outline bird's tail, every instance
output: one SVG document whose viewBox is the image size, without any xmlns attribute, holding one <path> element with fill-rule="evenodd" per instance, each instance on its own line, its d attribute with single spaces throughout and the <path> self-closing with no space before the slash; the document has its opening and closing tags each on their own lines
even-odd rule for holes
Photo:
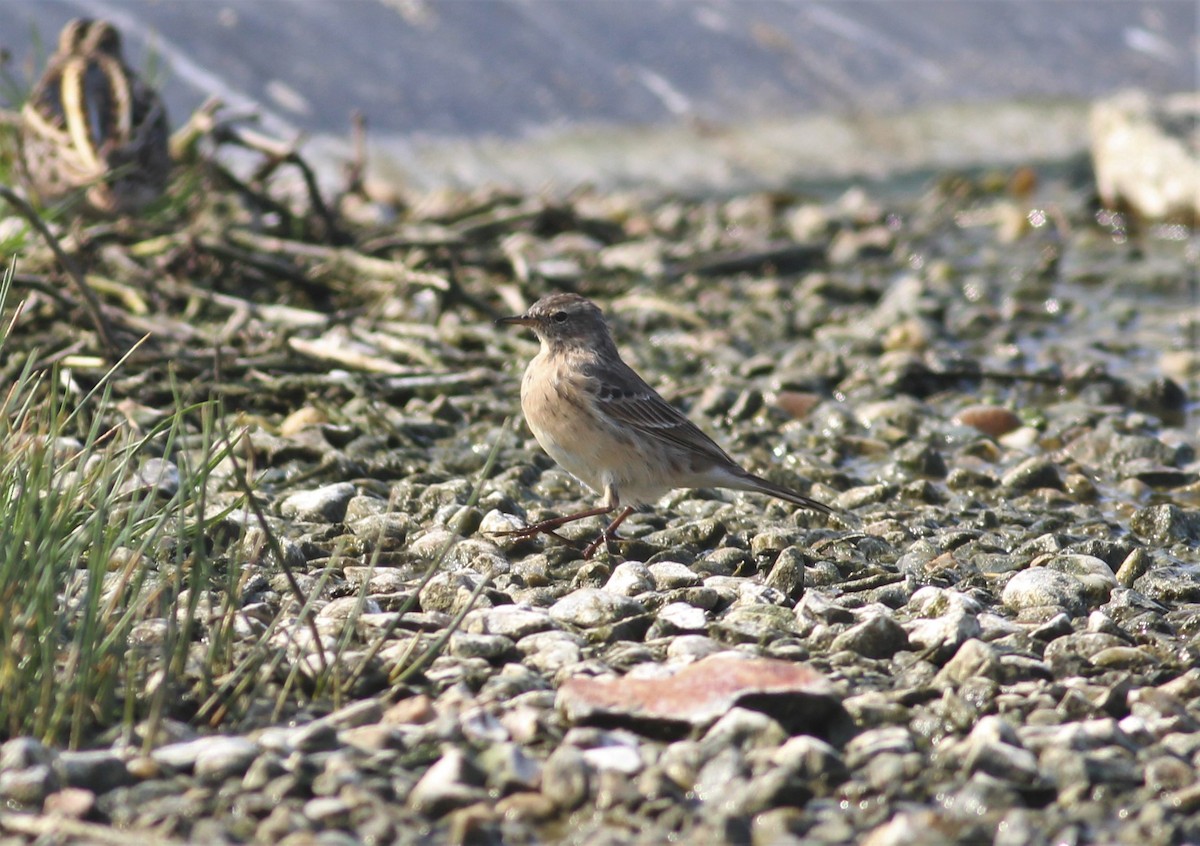
<svg viewBox="0 0 1200 846">
<path fill-rule="evenodd" d="M 740 487 L 745 490 L 758 492 L 826 514 L 832 515 L 836 513 L 832 508 L 815 500 L 797 493 L 746 471 L 745 476 L 739 475 Z"/>
</svg>

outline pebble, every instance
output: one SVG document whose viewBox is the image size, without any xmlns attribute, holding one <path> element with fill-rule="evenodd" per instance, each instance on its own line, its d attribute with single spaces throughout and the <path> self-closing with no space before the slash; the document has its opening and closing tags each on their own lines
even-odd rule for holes
<svg viewBox="0 0 1200 846">
<path fill-rule="evenodd" d="M 59 779 L 49 764 L 38 764 L 21 768 L 7 769 L 0 773 L 0 795 L 7 803 L 28 808 L 41 808 L 43 803 L 59 786 Z"/>
<path fill-rule="evenodd" d="M 472 633 L 500 635 L 515 641 L 519 641 L 526 636 L 558 627 L 556 620 L 544 609 L 518 605 L 504 605 L 493 608 L 476 610 L 469 613 L 463 621 L 463 630 Z"/>
<path fill-rule="evenodd" d="M 260 745 L 240 737 L 205 737 L 157 748 L 150 756 L 158 765 L 177 771 L 191 771 L 204 780 L 215 783 L 236 775 L 242 775 L 260 752 Z"/>
<path fill-rule="evenodd" d="M 1020 492 L 1043 488 L 1063 489 L 1063 482 L 1058 468 L 1047 458 L 1036 456 L 1024 460 L 1001 476 L 1001 486 L 1011 491 Z"/>
<path fill-rule="evenodd" d="M 0 771 L 4 771 L 27 768 L 39 764 L 47 764 L 51 762 L 54 756 L 51 750 L 40 741 L 30 737 L 14 737 L 4 742 L 0 747 Z"/>
<path fill-rule="evenodd" d="M 557 807 L 569 810 L 579 807 L 588 797 L 592 777 L 590 769 L 581 751 L 573 746 L 560 745 L 547 758 L 543 768 L 542 779 L 542 794 Z"/>
<path fill-rule="evenodd" d="M 964 642 L 959 646 L 954 655 L 937 674 L 936 680 L 940 682 L 961 685 L 973 679 L 990 679 L 997 682 L 1002 679 L 1003 671 L 1000 656 L 995 648 L 984 641 L 972 638 Z"/>
<path fill-rule="evenodd" d="M 682 634 L 671 638 L 667 651 L 668 659 L 683 661 L 695 661 L 725 650 L 725 647 L 715 640 L 707 636 Z"/>
<path fill-rule="evenodd" d="M 525 655 L 525 663 L 541 671 L 553 674 L 566 667 L 573 667 L 581 663 L 583 655 L 582 650 L 585 641 L 575 634 L 562 631 L 552 631 L 528 635 L 516 643 L 517 649 Z"/>
<path fill-rule="evenodd" d="M 367 498 L 361 497 L 354 497 L 348 502 L 345 516 L 347 520 L 346 527 L 353 535 L 369 540 L 375 549 L 388 550 L 399 548 L 404 542 L 411 528 L 411 519 L 406 513 L 389 513 L 369 514 L 350 520 L 353 503 Z"/>
<path fill-rule="evenodd" d="M 806 562 L 802 553 L 793 546 L 781 551 L 775 560 L 765 580 L 766 585 L 792 600 L 798 600 L 804 593 L 806 582 Z M 837 578 L 828 578 L 824 579 L 814 578 L 812 583 L 833 584 Z"/>
<path fill-rule="evenodd" d="M 338 523 L 345 517 L 347 506 L 357 492 L 355 486 L 348 482 L 341 482 L 312 490 L 300 491 L 289 495 L 280 502 L 279 511 L 283 517 L 304 522 Z"/>
<path fill-rule="evenodd" d="M 955 417 L 954 421 L 963 425 L 970 426 L 992 437 L 998 437 L 1008 434 L 1021 426 L 1021 420 L 1015 413 L 1008 409 L 995 406 L 978 405 L 962 409 Z"/>
<path fill-rule="evenodd" d="M 649 565 L 648 570 L 654 582 L 653 588 L 660 591 L 667 591 L 701 586 L 702 582 L 701 577 L 684 564 L 671 561 L 659 561 Z"/>
<path fill-rule="evenodd" d="M 1152 568 L 1133 581 L 1133 587 L 1148 598 L 1158 602 L 1174 604 L 1200 602 L 1200 564 L 1182 564 L 1175 565 L 1166 565 Z"/>
<path fill-rule="evenodd" d="M 595 588 L 583 588 L 566 595 L 549 608 L 549 617 L 557 623 L 583 628 L 591 628 L 604 625 L 608 625 L 645 613 L 646 609 L 642 604 L 630 598 Z"/>
<path fill-rule="evenodd" d="M 908 605 L 924 606 L 921 612 L 942 612 L 931 619 L 914 619 L 904 625 L 910 645 L 922 650 L 936 650 L 940 653 L 952 654 L 967 640 L 978 637 L 982 630 L 977 616 L 971 609 L 977 607 L 974 603 L 962 600 L 959 595 L 952 594 L 944 604 L 931 597 L 931 601 L 922 601 L 918 599 L 922 591 L 918 591 Z"/>
<path fill-rule="evenodd" d="M 1003 604 L 1016 611 L 1040 607 L 1055 607 L 1064 609 L 1073 614 L 1082 613 L 1087 606 L 1087 592 L 1084 585 L 1080 580 L 1058 571 L 1040 567 L 1021 571 L 1012 577 L 1005 586 L 1001 596 Z"/>
<path fill-rule="evenodd" d="M 84 788 L 92 791 L 98 795 L 102 795 L 112 790 L 132 783 L 133 779 L 123 759 L 112 751 L 100 749 L 85 751 L 64 751 L 58 754 L 52 764 L 55 773 L 63 786 Z"/>
<path fill-rule="evenodd" d="M 456 748 L 449 748 L 425 773 L 413 787 L 408 796 L 408 804 L 415 811 L 437 817 L 442 816 L 453 809 L 467 806 L 487 799 L 487 791 L 483 788 L 484 776 L 466 757 L 462 751 Z"/>
<path fill-rule="evenodd" d="M 91 814 L 95 807 L 96 797 L 92 791 L 81 788 L 67 788 L 45 796 L 42 809 L 47 816 L 65 819 L 82 819 Z"/>
<path fill-rule="evenodd" d="M 606 592 L 625 597 L 632 597 L 655 589 L 655 580 L 650 570 L 645 564 L 638 562 L 624 562 L 615 567 L 604 588 Z"/>
<path fill-rule="evenodd" d="M 479 761 L 480 768 L 485 773 L 487 784 L 490 788 L 504 794 L 516 791 L 527 791 L 536 790 L 541 782 L 543 765 L 528 754 L 520 745 L 510 742 L 492 744 L 482 752 Z"/>
<path fill-rule="evenodd" d="M 703 609 L 695 607 L 686 603 L 679 602 L 667 604 L 658 610 L 654 624 L 651 630 L 656 637 L 664 637 L 705 631 L 708 624 L 708 616 Z"/>
<path fill-rule="evenodd" d="M 808 735 L 798 735 L 788 739 L 771 752 L 771 762 L 791 775 L 804 781 L 819 780 L 829 784 L 845 776 L 846 769 L 842 756 L 836 747 L 825 741 Z"/>
<path fill-rule="evenodd" d="M 787 608 L 766 604 L 744 604 L 729 608 L 715 623 L 716 627 L 727 636 L 741 642 L 766 642 L 778 637 L 798 633 L 798 625 L 793 611 Z"/>
<path fill-rule="evenodd" d="M 889 658 L 897 652 L 909 648 L 909 639 L 903 627 L 889 616 L 883 614 L 879 614 L 853 626 L 834 638 L 831 649 L 837 651 L 844 649 L 852 651 L 867 658 L 878 659 Z"/>
</svg>

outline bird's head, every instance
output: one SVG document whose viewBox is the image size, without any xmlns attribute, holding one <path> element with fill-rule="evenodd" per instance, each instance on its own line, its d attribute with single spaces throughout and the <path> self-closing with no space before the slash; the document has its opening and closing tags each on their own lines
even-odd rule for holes
<svg viewBox="0 0 1200 846">
<path fill-rule="evenodd" d="M 554 293 L 539 299 L 524 314 L 501 318 L 496 323 L 504 325 L 519 325 L 531 328 L 542 342 L 551 349 L 572 346 L 583 346 L 593 348 L 613 345 L 610 332 L 602 312 L 594 303 L 579 295 L 567 293 Z"/>
</svg>

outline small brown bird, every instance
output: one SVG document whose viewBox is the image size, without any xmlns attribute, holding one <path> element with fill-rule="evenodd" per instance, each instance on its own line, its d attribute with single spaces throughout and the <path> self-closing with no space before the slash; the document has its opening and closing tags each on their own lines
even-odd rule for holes
<svg viewBox="0 0 1200 846">
<path fill-rule="evenodd" d="M 576 294 L 555 293 L 538 300 L 525 314 L 499 319 L 498 323 L 530 327 L 541 341 L 541 349 L 525 370 L 521 390 L 522 411 L 538 443 L 557 463 L 589 487 L 603 494 L 602 505 L 501 534 L 527 538 L 543 533 L 562 538 L 554 531 L 563 525 L 587 517 L 619 512 L 598 538 L 583 551 L 586 559 L 615 537 L 616 530 L 638 505 L 652 504 L 672 488 L 722 487 L 762 493 L 831 515 L 829 507 L 750 473 L 654 390 L 622 360 L 600 308 Z"/>
<path fill-rule="evenodd" d="M 57 50 L 20 113 L 21 160 L 27 184 L 42 203 L 50 202 L 76 191 L 84 192 L 89 207 L 104 214 L 135 212 L 161 195 L 170 172 L 169 132 L 165 108 L 157 93 L 125 64 L 119 32 L 108 21 L 75 18 L 62 29 Z"/>
</svg>

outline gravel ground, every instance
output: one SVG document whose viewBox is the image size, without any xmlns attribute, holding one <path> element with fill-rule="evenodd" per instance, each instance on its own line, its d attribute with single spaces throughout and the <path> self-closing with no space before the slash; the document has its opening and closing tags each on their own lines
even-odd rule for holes
<svg viewBox="0 0 1200 846">
<path fill-rule="evenodd" d="M 152 308 L 192 326 L 161 343 L 177 364 L 238 313 L 221 392 L 246 428 L 258 496 L 304 591 L 318 593 L 316 627 L 324 639 L 347 638 L 346 660 L 385 638 L 351 702 L 297 701 L 281 716 L 253 707 L 215 729 L 199 724 L 186 692 L 149 751 L 102 734 L 83 752 L 12 737 L 0 749 L 3 842 L 497 843 L 825 843 L 1164 844 L 1200 841 L 1200 441 L 1188 400 L 1198 372 L 1195 234 L 1180 226 L 1139 226 L 1094 208 L 1087 176 L 1073 163 L 1055 168 L 943 176 L 918 190 L 902 185 L 694 200 L 580 192 L 564 203 L 504 194 L 422 197 L 396 212 L 378 202 L 341 206 L 358 245 L 378 266 L 284 252 L 300 279 L 265 280 L 263 266 L 200 247 L 156 259 Z M 518 381 L 535 343 L 492 322 L 553 289 L 583 292 L 605 308 L 626 359 L 748 467 L 830 504 L 845 516 L 829 518 L 748 493 L 679 490 L 626 523 L 619 549 L 588 562 L 561 540 L 510 541 L 492 533 L 594 504 L 595 498 L 544 456 L 519 417 Z M 246 568 L 240 598 L 249 634 L 282 614 L 280 647 L 294 663 L 310 662 L 313 643 L 254 521 L 236 513 L 211 543 Z M 466 612 L 439 656 L 399 686 L 385 683 L 408 643 L 445 633 Z M 162 402 L 161 363 L 117 380 L 117 399 Z M 88 253 L 96 274 L 130 258 L 108 247 Z M 601 527 L 598 518 L 562 530 L 581 547 Z M 30 332 L 53 332 L 57 311 L 46 298 Z M 213 500 L 234 502 L 237 485 L 217 474 Z M 420 587 L 421 569 L 446 548 L 437 575 Z M 403 260 L 412 274 L 388 277 L 381 268 Z M 368 251 L 373 228 L 393 240 Z M 496 467 L 479 481 L 492 448 Z"/>
</svg>

